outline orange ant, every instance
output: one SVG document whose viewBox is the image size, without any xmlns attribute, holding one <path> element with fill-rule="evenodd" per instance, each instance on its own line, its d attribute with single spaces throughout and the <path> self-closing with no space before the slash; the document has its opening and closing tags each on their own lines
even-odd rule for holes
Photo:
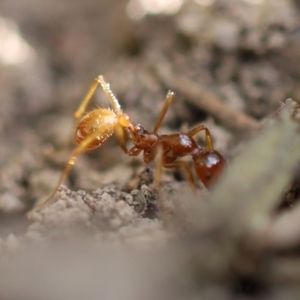
<svg viewBox="0 0 300 300">
<path fill-rule="evenodd" d="M 226 164 L 226 161 L 222 155 L 214 149 L 211 135 L 208 129 L 205 125 L 200 125 L 185 133 L 164 134 L 160 135 L 157 133 L 174 98 L 174 92 L 168 91 L 164 105 L 154 127 L 153 131 L 147 131 L 139 124 L 133 126 L 128 115 L 122 111 L 121 107 L 117 99 L 110 89 L 110 85 L 105 81 L 103 76 L 98 76 L 92 84 L 88 92 L 75 114 L 75 118 L 82 118 L 77 127 L 75 134 L 75 139 L 78 146 L 74 149 L 56 186 L 53 192 L 47 200 L 36 207 L 34 210 L 38 210 L 52 202 L 57 191 L 70 170 L 71 166 L 75 164 L 75 160 L 79 154 L 99 147 L 111 136 L 115 134 L 124 153 L 130 156 L 138 156 L 143 150 L 143 160 L 147 164 L 155 159 L 156 156 L 160 156 L 159 167 L 170 168 L 183 168 L 185 171 L 191 184 L 195 186 L 194 180 L 190 166 L 186 161 L 178 161 L 177 158 L 189 155 L 192 157 L 196 172 L 203 184 L 208 187 L 212 184 L 219 175 Z M 92 111 L 83 116 L 90 101 L 100 84 L 107 97 L 112 108 L 99 108 Z M 203 148 L 197 144 L 193 137 L 201 131 L 205 131 L 206 142 L 207 146 Z M 126 137 L 132 141 L 133 147 L 128 150 L 126 144 Z M 158 170 L 158 175 L 160 175 L 161 170 Z"/>
</svg>

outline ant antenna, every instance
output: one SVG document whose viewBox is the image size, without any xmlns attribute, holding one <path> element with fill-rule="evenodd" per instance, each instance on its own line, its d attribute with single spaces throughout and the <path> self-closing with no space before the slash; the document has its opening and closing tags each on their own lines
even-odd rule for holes
<svg viewBox="0 0 300 300">
<path fill-rule="evenodd" d="M 166 97 L 165 103 L 157 120 L 153 130 L 153 133 L 157 133 L 157 132 L 161 125 L 168 110 L 174 98 L 175 94 L 173 91 L 169 90 Z"/>
</svg>

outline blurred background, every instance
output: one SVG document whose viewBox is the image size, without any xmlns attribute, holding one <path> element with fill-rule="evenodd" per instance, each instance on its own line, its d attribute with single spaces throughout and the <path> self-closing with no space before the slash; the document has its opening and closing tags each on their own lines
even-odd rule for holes
<svg viewBox="0 0 300 300">
<path fill-rule="evenodd" d="M 204 122 L 211 128 L 216 148 L 229 158 L 239 151 L 240 142 L 248 137 L 247 133 L 266 117 L 274 114 L 282 102 L 287 98 L 299 99 L 299 43 L 300 35 L 298 1 L 244 0 L 227 1 L 217 0 L 125 0 L 50 1 L 42 3 L 36 0 L 18 1 L 0 0 L 0 89 L 0 133 L 1 137 L 0 158 L 0 212 L 22 211 L 51 192 L 74 144 L 73 137 L 75 125 L 73 115 L 95 76 L 103 74 L 134 123 L 140 123 L 146 128 L 151 129 L 159 112 L 168 89 L 173 89 L 177 94 L 176 100 L 167 115 L 162 131 L 173 132 L 186 129 Z M 103 179 L 101 172 L 105 170 L 114 170 L 110 175 L 106 173 L 108 180 L 125 182 L 130 173 L 122 173 L 116 166 L 122 164 L 131 169 L 135 165 L 143 165 L 140 158 L 128 158 L 122 153 L 115 140 L 111 139 L 107 144 L 90 154 L 81 157 L 66 182 L 69 187 L 91 189 L 98 187 Z M 217 102 L 225 104 L 229 111 L 238 111 L 246 119 L 244 123 L 223 118 Z M 109 105 L 103 94 L 99 90 L 90 108 Z M 186 82 L 193 84 L 194 90 L 191 94 Z M 206 104 L 211 102 L 213 106 L 207 111 Z M 203 137 L 199 137 L 199 143 L 203 142 Z"/>
</svg>

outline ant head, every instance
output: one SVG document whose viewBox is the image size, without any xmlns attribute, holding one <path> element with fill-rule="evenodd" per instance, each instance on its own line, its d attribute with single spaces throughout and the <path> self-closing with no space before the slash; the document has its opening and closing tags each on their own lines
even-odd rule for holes
<svg viewBox="0 0 300 300">
<path fill-rule="evenodd" d="M 134 129 L 136 137 L 140 138 L 141 139 L 145 139 L 145 137 L 148 141 L 149 140 L 153 134 L 148 131 L 143 127 L 139 124 L 138 124 L 134 126 Z"/>
<path fill-rule="evenodd" d="M 140 124 L 134 125 L 131 124 L 127 129 L 127 133 L 129 137 L 135 146 L 139 148 L 145 150 L 150 148 L 148 147 L 151 147 L 156 143 L 158 138 L 157 134 L 150 132 L 143 128 Z"/>
<path fill-rule="evenodd" d="M 139 136 L 143 136 L 142 137 L 146 135 L 144 134 L 148 134 L 148 131 L 143 128 L 139 123 L 137 126 L 136 124 L 136 130 Z"/>
<path fill-rule="evenodd" d="M 202 182 L 206 187 L 210 187 L 215 181 L 219 176 L 222 172 L 227 163 L 225 159 L 220 153 L 213 149 L 203 149 L 201 152 L 193 157 L 195 169 L 198 175 Z"/>
</svg>

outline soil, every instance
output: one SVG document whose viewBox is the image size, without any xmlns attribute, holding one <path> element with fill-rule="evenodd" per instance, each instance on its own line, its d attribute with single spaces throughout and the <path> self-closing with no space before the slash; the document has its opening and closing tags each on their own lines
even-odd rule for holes
<svg viewBox="0 0 300 300">
<path fill-rule="evenodd" d="M 299 299 L 300 273 L 299 197 L 300 192 L 299 153 L 300 45 L 299 1 L 242 0 L 184 1 L 176 13 L 146 14 L 137 19 L 130 18 L 130 12 L 138 13 L 145 1 L 88 1 L 72 3 L 66 0 L 41 3 L 35 0 L 13 2 L 3 0 L 0 4 L 0 35 L 3 42 L 0 49 L 0 104 L 0 132 L 2 143 L 0 150 L 0 299 L 80 299 L 84 298 L 127 299 Z M 142 156 L 126 157 L 114 136 L 97 150 L 80 155 L 56 195 L 54 203 L 28 217 L 28 213 L 36 203 L 44 201 L 53 191 L 74 147 L 75 112 L 95 77 L 103 75 L 133 123 L 140 124 L 149 130 L 153 128 L 169 88 L 177 95 L 165 118 L 160 133 L 183 132 L 200 124 L 206 124 L 211 132 L 215 148 L 228 159 L 228 168 L 220 180 L 209 192 L 196 177 L 196 192 L 191 189 L 184 175 L 178 170 L 165 170 L 159 189 L 154 183 L 155 164 L 145 165 Z M 104 93 L 99 88 L 88 110 L 109 105 Z M 205 148 L 205 137 L 200 133 L 196 141 Z"/>
</svg>

